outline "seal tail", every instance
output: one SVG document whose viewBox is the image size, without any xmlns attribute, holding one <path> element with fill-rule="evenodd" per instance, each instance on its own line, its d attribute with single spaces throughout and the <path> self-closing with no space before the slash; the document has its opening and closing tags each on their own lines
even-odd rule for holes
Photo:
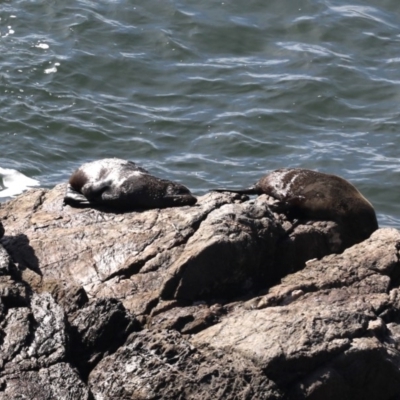
<svg viewBox="0 0 400 400">
<path fill-rule="evenodd" d="M 254 187 L 249 187 L 251 188 L 243 189 L 233 189 L 221 188 L 211 189 L 211 191 L 220 192 L 228 192 L 242 194 L 259 194 L 259 191 Z"/>
</svg>

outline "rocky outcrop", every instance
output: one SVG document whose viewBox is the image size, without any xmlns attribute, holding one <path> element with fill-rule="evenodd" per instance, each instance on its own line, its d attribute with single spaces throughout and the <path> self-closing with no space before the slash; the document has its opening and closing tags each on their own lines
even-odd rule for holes
<svg viewBox="0 0 400 400">
<path fill-rule="evenodd" d="M 65 314 L 63 310 L 48 293 L 37 294 L 31 292 L 29 288 L 25 283 L 15 279 L 17 272 L 5 251 L 1 246 L 0 251 L 1 288 L 0 325 L 1 338 L 0 351 L 0 399 L 7 399 L 26 398 L 33 399 L 57 398 L 70 399 L 90 399 L 90 391 L 79 376 L 79 372 L 68 361 L 68 338 Z"/>
<path fill-rule="evenodd" d="M 0 218 L 6 230 L 0 248 L 1 337 L 0 398 L 109 399 L 141 398 L 191 399 L 400 399 L 400 325 L 399 299 L 400 267 L 398 256 L 400 233 L 393 229 L 379 229 L 367 240 L 343 251 L 340 226 L 333 222 L 288 221 L 285 216 L 272 213 L 269 206 L 273 200 L 264 195 L 252 200 L 236 194 L 211 193 L 200 198 L 195 206 L 119 214 L 90 209 L 76 209 L 63 205 L 64 184 L 50 190 L 34 190 L 0 206 Z"/>
<path fill-rule="evenodd" d="M 284 278 L 281 284 L 271 288 L 268 294 L 242 304 L 220 323 L 195 335 L 192 340 L 197 347 L 205 346 L 223 350 L 233 349 L 259 366 L 278 386 L 286 388 L 293 398 L 319 398 L 349 399 L 390 398 L 399 394 L 400 360 L 396 339 L 399 319 L 398 304 L 399 290 L 396 286 L 400 270 L 398 251 L 400 235 L 396 230 L 379 230 L 368 240 L 347 250 L 343 254 L 330 256 L 309 262 L 304 270 Z"/>
</svg>

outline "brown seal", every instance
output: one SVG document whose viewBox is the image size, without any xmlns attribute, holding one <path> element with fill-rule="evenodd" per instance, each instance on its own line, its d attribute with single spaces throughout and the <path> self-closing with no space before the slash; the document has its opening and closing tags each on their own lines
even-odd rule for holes
<svg viewBox="0 0 400 400">
<path fill-rule="evenodd" d="M 344 227 L 345 241 L 352 244 L 361 242 L 369 237 L 379 227 L 374 209 L 370 202 L 350 183 L 341 177 L 305 169 L 278 169 L 263 177 L 250 188 L 242 190 L 216 189 L 216 191 L 227 191 L 245 194 L 266 194 L 278 200 L 277 205 L 277 212 L 285 212 L 290 218 L 318 220 L 329 220 L 337 222 L 339 226 Z"/>
<path fill-rule="evenodd" d="M 195 204 L 197 200 L 185 186 L 175 182 L 158 178 L 150 174 L 144 169 L 129 161 L 114 158 L 110 159 L 102 159 L 84 164 L 71 175 L 63 203 L 75 206 L 83 206 L 108 208 L 117 211 L 126 211 L 136 209 L 160 208 L 189 205 Z"/>
</svg>

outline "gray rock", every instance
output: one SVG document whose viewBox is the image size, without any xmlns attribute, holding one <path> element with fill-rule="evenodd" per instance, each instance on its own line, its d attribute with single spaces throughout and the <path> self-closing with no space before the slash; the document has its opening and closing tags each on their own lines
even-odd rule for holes
<svg viewBox="0 0 400 400">
<path fill-rule="evenodd" d="M 1 361 L 0 378 L 0 399 L 22 399 L 26 398 L 33 399 L 89 399 L 89 391 L 74 368 L 66 362 L 67 340 L 64 312 L 55 302 L 49 294 L 38 295 L 34 294 L 28 307 L 18 307 L 5 310 L 0 327 L 1 335 L 3 339 L 0 348 Z"/>
<path fill-rule="evenodd" d="M 177 332 L 153 329 L 132 334 L 127 342 L 114 354 L 103 359 L 89 375 L 89 384 L 95 399 L 123 399 L 127 398 L 146 399 L 248 399 L 279 399 L 281 395 L 276 386 L 258 371 L 253 364 L 242 357 L 238 354 L 203 352 L 197 350 Z"/>
<path fill-rule="evenodd" d="M 269 198 L 264 195 L 251 202 L 242 202 L 247 198 L 236 194 L 211 193 L 201 197 L 195 206 L 119 214 L 103 212 L 91 209 L 76 209 L 63 205 L 65 185 L 60 185 L 51 191 L 34 190 L 0 207 L 0 216 L 7 224 L 7 235 L 2 241 L 27 283 L 37 291 L 56 282 L 59 287 L 65 288 L 72 285 L 83 288 L 89 297 L 99 298 L 110 297 L 119 299 L 127 309 L 138 315 L 148 315 L 160 300 L 180 300 L 229 299 L 267 287 L 289 272 L 300 268 L 308 258 L 319 257 L 338 250 L 336 229 L 333 223 L 324 225 L 319 222 L 302 229 L 302 225 L 294 227 L 282 216 L 283 221 L 276 219 L 268 208 Z M 303 246 L 308 237 L 318 237 L 320 246 Z M 279 254 L 285 254 L 284 260 Z"/>
<path fill-rule="evenodd" d="M 399 264 L 398 251 L 400 240 L 399 232 L 392 229 L 383 229 L 374 233 L 371 238 L 347 250 L 343 254 L 327 256 L 321 260 L 310 261 L 304 269 L 283 279 L 282 284 L 272 288 L 267 295 L 239 305 L 219 323 L 193 336 L 191 343 L 197 347 L 208 347 L 225 352 L 234 351 L 255 363 L 279 387 L 284 387 L 289 398 L 298 399 L 308 398 L 317 399 L 335 398 L 354 399 L 390 399 L 400 397 L 400 357 L 398 351 L 398 288 L 390 290 L 393 285 L 398 285 Z"/>
<path fill-rule="evenodd" d="M 290 221 L 284 216 L 270 212 L 271 199 L 264 195 L 254 200 L 235 194 L 211 193 L 199 198 L 196 206 L 118 214 L 89 209 L 75 209 L 62 204 L 65 184 L 50 190 L 33 190 L 0 206 L 0 218 L 6 230 L 0 250 L 0 399 L 28 398 L 49 399 L 124 399 L 128 398 L 199 399 L 400 399 L 400 326 L 400 233 L 392 229 L 379 229 L 367 240 L 344 251 L 340 224 L 329 221 Z"/>
<path fill-rule="evenodd" d="M 77 372 L 65 363 L 58 363 L 58 364 L 37 370 L 23 371 L 13 374 L 1 379 L 0 400 L 30 399 L 41 400 L 55 399 L 70 400 L 87 400 L 92 399 L 85 384 L 79 378 Z"/>
<path fill-rule="evenodd" d="M 124 309 L 123 305 L 118 300 L 112 299 L 99 299 L 89 303 L 79 310 L 69 316 L 70 330 L 69 328 L 70 346 L 70 357 L 79 370 L 82 377 L 86 379 L 88 374 L 101 358 L 115 351 L 123 344 L 130 333 L 141 328 L 138 321 Z"/>
</svg>

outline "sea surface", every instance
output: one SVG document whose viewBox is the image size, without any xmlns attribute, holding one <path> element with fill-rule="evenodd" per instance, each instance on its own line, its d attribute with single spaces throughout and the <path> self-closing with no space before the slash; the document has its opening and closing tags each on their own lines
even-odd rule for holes
<svg viewBox="0 0 400 400">
<path fill-rule="evenodd" d="M 351 1 L 305 0 L 190 1 L 176 0 L 68 0 L 9 0 L 0 3 L 0 167 L 16 169 L 48 188 L 67 180 L 72 171 L 84 162 L 105 157 L 118 157 L 135 161 L 155 175 L 184 183 L 198 196 L 215 187 L 241 188 L 249 186 L 267 172 L 282 167 L 303 167 L 339 175 L 351 181 L 374 204 L 381 226 L 400 227 L 400 126 L 400 10 L 398 0 Z"/>
</svg>

